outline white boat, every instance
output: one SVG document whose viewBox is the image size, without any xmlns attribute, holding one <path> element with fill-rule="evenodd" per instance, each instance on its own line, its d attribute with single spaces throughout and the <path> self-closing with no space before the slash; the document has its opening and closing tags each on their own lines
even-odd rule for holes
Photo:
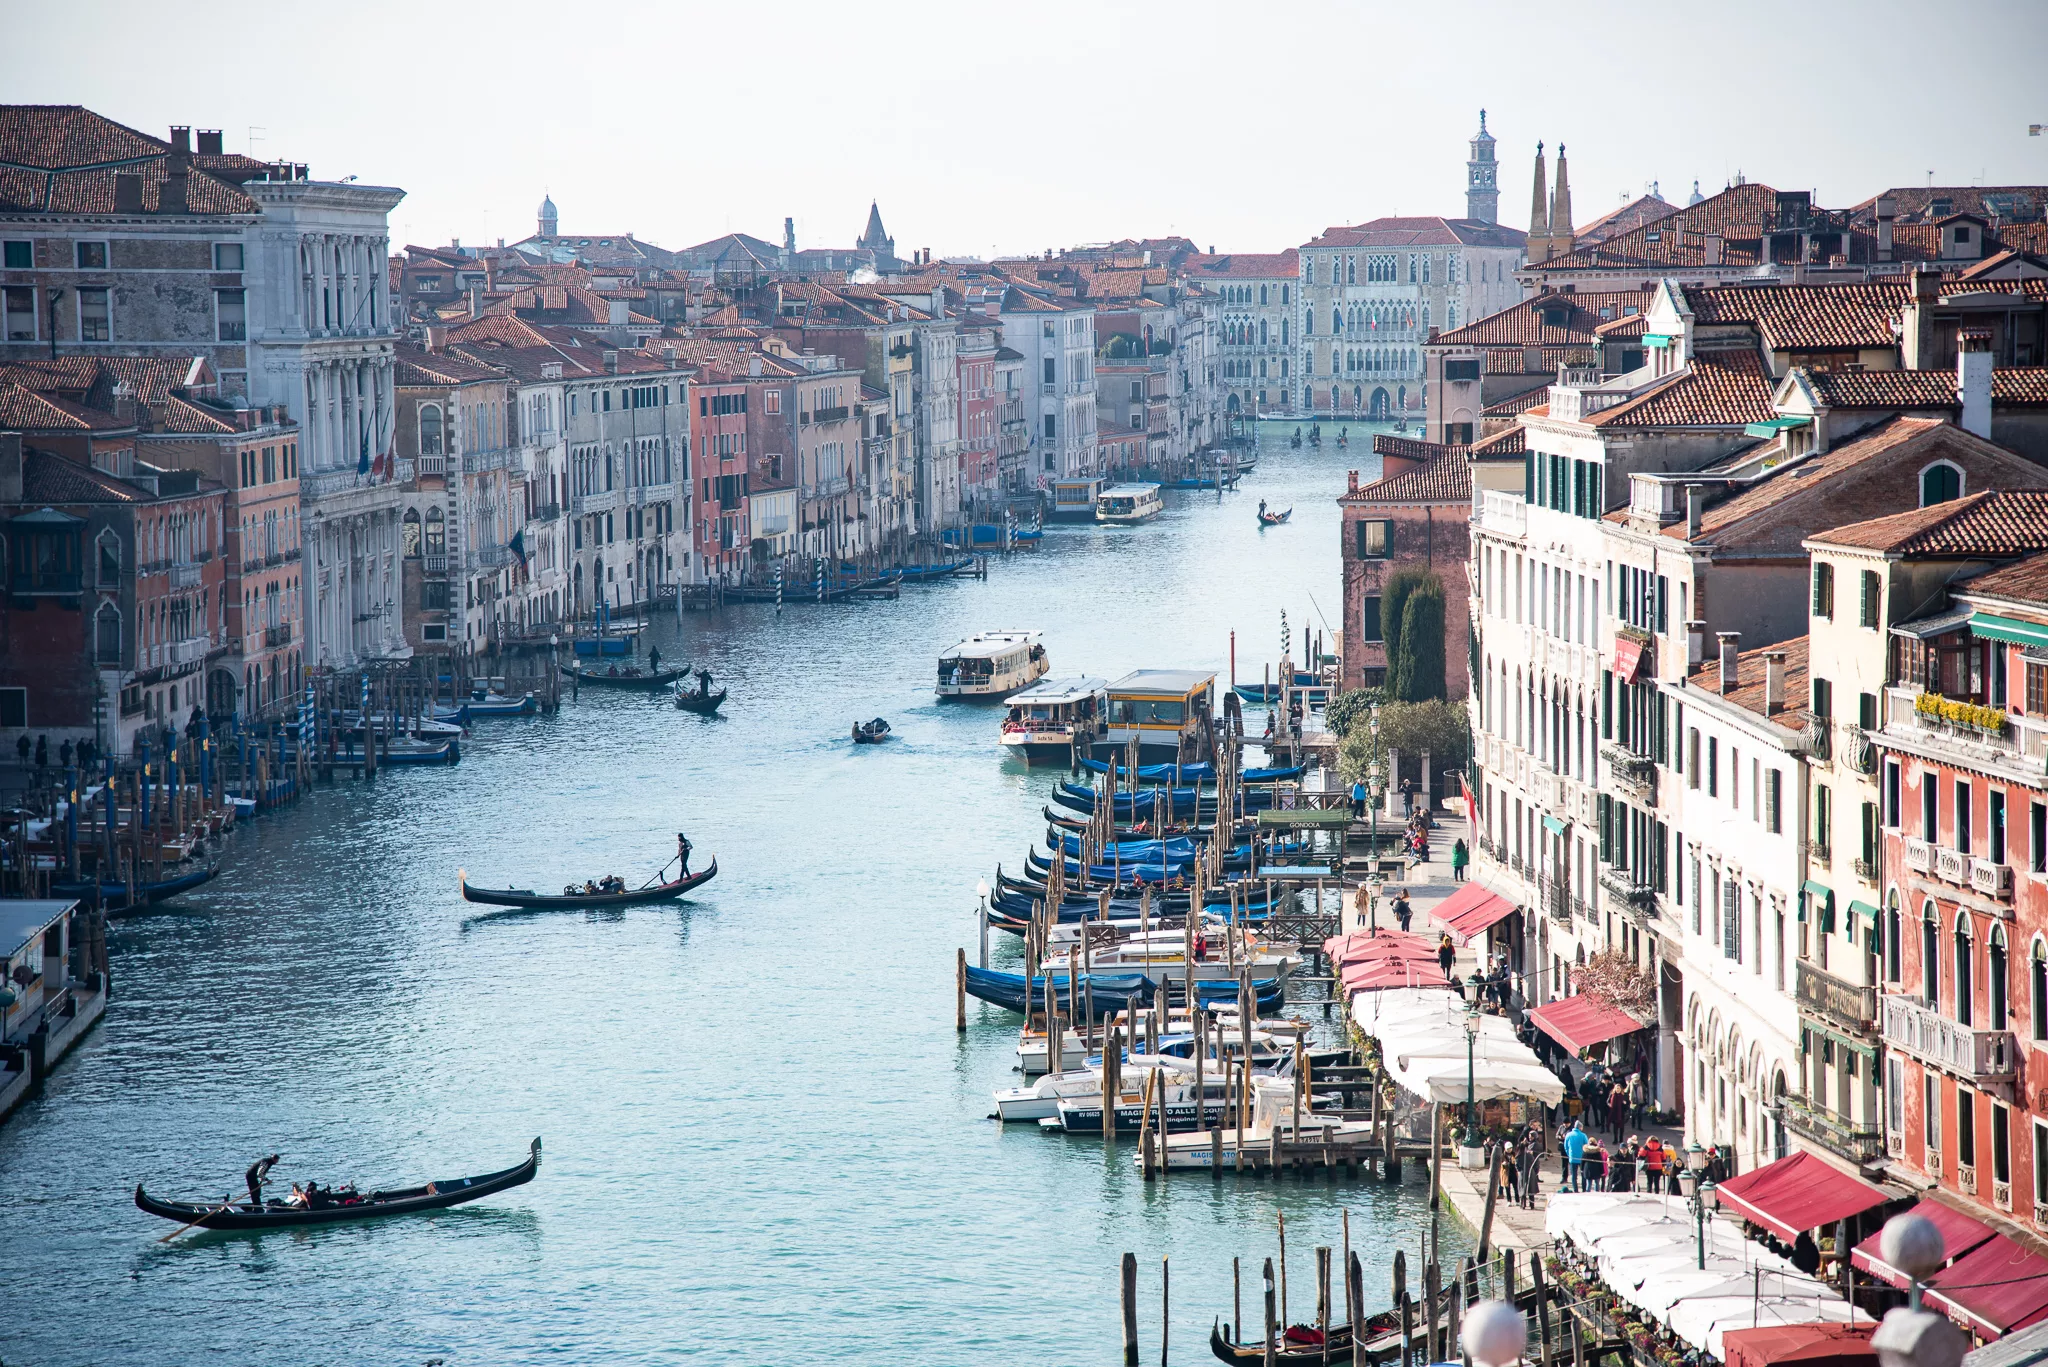
<svg viewBox="0 0 2048 1367">
<path fill-rule="evenodd" d="M 1094 738 L 1101 732 L 1106 714 L 1107 680 L 1084 676 L 1071 678 L 1041 680 L 1011 697 L 999 741 L 1008 752 L 1021 756 L 1028 763 L 1039 760 L 1068 761 L 1075 755 L 1092 754 Z"/>
<path fill-rule="evenodd" d="M 1234 1167 L 1241 1140 L 1247 1161 L 1268 1158 L 1276 1132 L 1282 1145 L 1314 1145 L 1337 1150 L 1377 1143 L 1371 1121 L 1348 1121 L 1332 1115 L 1312 1113 L 1307 1098 L 1299 1109 L 1299 1125 L 1297 1129 L 1295 1100 L 1297 1084 L 1294 1078 L 1254 1078 L 1251 1124 L 1241 1132 L 1233 1125 L 1167 1135 L 1159 1158 L 1166 1168 L 1209 1168 L 1215 1163 Z"/>
<path fill-rule="evenodd" d="M 938 662 L 936 694 L 941 697 L 992 699 L 1003 698 L 1040 680 L 1049 670 L 1049 661 L 1037 631 L 1012 630 L 980 633 L 943 653 Z"/>
<path fill-rule="evenodd" d="M 1163 502 L 1158 484 L 1120 484 L 1105 488 L 1097 497 L 1095 515 L 1099 523 L 1115 525 L 1137 525 L 1163 512 Z"/>
<path fill-rule="evenodd" d="M 1062 1100 L 1089 1099 L 1099 1103 L 1102 1079 L 1101 1061 L 1097 1057 L 1091 1066 L 1041 1074 L 1035 1081 L 1019 1087 L 1000 1089 L 994 1093 L 998 1117 L 1006 1123 L 1039 1121 L 1056 1117 Z M 1144 1074 L 1150 1071 L 1192 1069 L 1192 1063 L 1185 1059 L 1140 1055 L 1125 1060 L 1123 1066 L 1126 1089 L 1135 1075 L 1141 1087 Z"/>
</svg>

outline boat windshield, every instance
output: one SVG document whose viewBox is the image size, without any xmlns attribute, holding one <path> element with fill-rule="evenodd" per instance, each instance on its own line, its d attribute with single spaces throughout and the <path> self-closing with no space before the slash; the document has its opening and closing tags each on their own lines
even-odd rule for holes
<svg viewBox="0 0 2048 1367">
<path fill-rule="evenodd" d="M 1118 725 L 1134 725 L 1153 724 L 1180 725 L 1186 718 L 1186 704 L 1182 699 L 1112 698 L 1110 721 Z"/>
</svg>

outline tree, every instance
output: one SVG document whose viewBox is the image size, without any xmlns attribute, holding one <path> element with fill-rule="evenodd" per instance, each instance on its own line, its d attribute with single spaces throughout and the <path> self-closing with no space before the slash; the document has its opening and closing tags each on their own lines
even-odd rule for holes
<svg viewBox="0 0 2048 1367">
<path fill-rule="evenodd" d="M 1444 698 L 1446 691 L 1443 633 L 1445 605 L 1440 583 L 1433 581 L 1407 594 L 1402 615 L 1398 663 L 1389 681 L 1389 692 L 1398 700 L 1412 702 Z"/>
<path fill-rule="evenodd" d="M 1341 741 L 1348 736 L 1353 727 L 1366 719 L 1372 706 L 1382 701 L 1384 689 L 1376 688 L 1361 688 L 1336 694 L 1325 707 L 1324 718 L 1326 728 Z"/>
<path fill-rule="evenodd" d="M 1381 585 L 1381 632 L 1387 663 L 1387 678 L 1393 697 L 1391 686 L 1399 671 L 1399 656 L 1403 640 L 1402 630 L 1406 604 L 1412 594 L 1435 580 L 1435 576 L 1421 568 L 1405 568 L 1391 572 Z"/>
<path fill-rule="evenodd" d="M 1383 706 L 1381 716 L 1381 744 L 1408 756 L 1427 750 L 1439 764 L 1464 761 L 1470 746 L 1469 713 L 1464 705 L 1438 699 L 1419 702 L 1394 702 Z"/>
</svg>

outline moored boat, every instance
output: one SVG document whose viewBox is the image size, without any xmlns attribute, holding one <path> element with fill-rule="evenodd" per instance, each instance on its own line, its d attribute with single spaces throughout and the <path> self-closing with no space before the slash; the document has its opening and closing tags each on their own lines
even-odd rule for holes
<svg viewBox="0 0 2048 1367">
<path fill-rule="evenodd" d="M 1020 755 L 1028 763 L 1040 760 L 1061 760 L 1087 753 L 1102 725 L 1106 704 L 1107 680 L 1086 676 L 1069 678 L 1043 679 L 1010 697 L 999 743 L 1010 753 Z"/>
<path fill-rule="evenodd" d="M 938 697 L 993 700 L 1003 698 L 1038 681 L 1048 672 L 1049 662 L 1039 632 L 1031 630 L 1010 630 L 980 633 L 954 647 L 939 657 L 936 690 Z"/>
<path fill-rule="evenodd" d="M 578 683 L 601 687 L 646 690 L 666 688 L 688 673 L 688 667 L 654 670 L 643 670 L 636 666 L 611 666 L 607 669 L 585 668 L 566 664 L 558 666 L 562 674 Z"/>
<path fill-rule="evenodd" d="M 1095 516 L 1098 523 L 1113 525 L 1137 525 L 1160 514 L 1164 507 L 1158 484 L 1119 484 L 1102 490 L 1097 498 Z"/>
<path fill-rule="evenodd" d="M 133 1199 L 140 1210 L 190 1227 L 194 1225 L 213 1230 L 239 1230 L 326 1224 L 442 1209 L 465 1203 L 532 1181 L 540 1163 L 541 1139 L 534 1138 L 527 1159 L 513 1167 L 476 1176 L 432 1181 L 413 1187 L 374 1191 L 358 1197 L 328 1198 L 309 1205 L 290 1205 L 275 1199 L 259 1207 L 245 1201 L 168 1201 L 150 1197 L 139 1183 Z"/>
</svg>

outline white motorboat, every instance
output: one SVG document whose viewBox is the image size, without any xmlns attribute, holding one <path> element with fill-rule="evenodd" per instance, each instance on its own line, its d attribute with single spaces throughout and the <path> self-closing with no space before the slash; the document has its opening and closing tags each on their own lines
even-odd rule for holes
<svg viewBox="0 0 2048 1367">
<path fill-rule="evenodd" d="M 1085 676 L 1076 678 L 1043 679 L 1011 697 L 1000 734 L 1000 743 L 1008 752 L 1021 756 L 1027 763 L 1043 760 L 1063 760 L 1092 753 L 1094 740 L 1101 730 L 1106 712 L 1107 680 Z"/>
<path fill-rule="evenodd" d="M 936 691 L 940 698 L 1001 699 L 1042 679 L 1049 670 L 1049 661 L 1038 631 L 1011 630 L 979 633 L 942 654 L 938 661 Z"/>
<path fill-rule="evenodd" d="M 1135 525 L 1158 515 L 1164 510 L 1159 484 L 1145 483 L 1111 485 L 1097 496 L 1095 517 L 1099 523 L 1117 525 Z"/>
<path fill-rule="evenodd" d="M 1036 1081 L 1019 1087 L 996 1090 L 994 1094 L 998 1117 L 1005 1122 L 1040 1121 L 1056 1117 L 1061 1103 L 1071 1099 L 1091 1099 L 1099 1103 L 1102 1081 L 1101 1059 L 1097 1056 L 1085 1067 L 1040 1075 Z M 1193 1068 L 1187 1059 L 1142 1055 L 1125 1058 L 1123 1077 L 1127 1089 L 1135 1077 L 1142 1088 L 1144 1074 L 1161 1070 L 1174 1071 Z"/>
</svg>

